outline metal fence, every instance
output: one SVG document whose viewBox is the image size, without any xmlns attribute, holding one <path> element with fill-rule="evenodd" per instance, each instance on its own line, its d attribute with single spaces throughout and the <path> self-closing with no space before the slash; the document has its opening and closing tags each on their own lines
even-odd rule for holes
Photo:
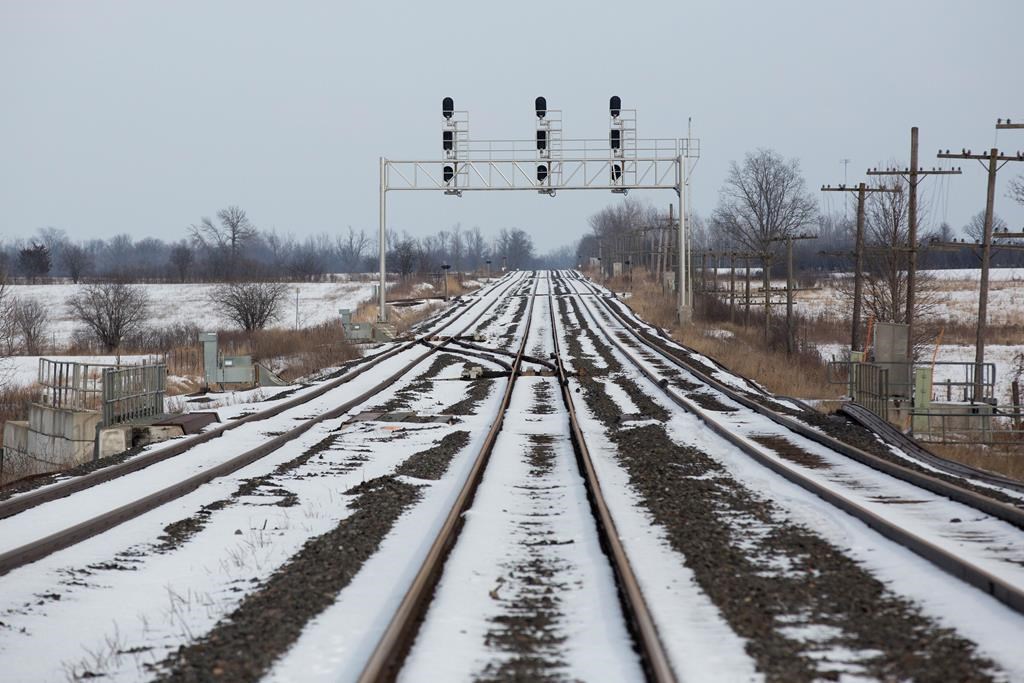
<svg viewBox="0 0 1024 683">
<path fill-rule="evenodd" d="M 974 391 L 974 362 L 939 361 L 934 363 L 935 373 L 955 376 L 933 383 L 931 400 L 960 401 L 966 402 L 972 400 Z M 873 363 L 891 370 L 888 387 L 892 396 L 912 396 L 915 372 L 918 368 L 930 368 L 934 366 L 930 361 L 920 363 Z M 828 383 L 846 385 L 853 389 L 855 366 L 864 364 L 848 360 L 838 360 L 834 359 L 828 362 L 826 373 Z M 982 400 L 989 399 L 995 395 L 996 372 L 995 363 L 983 363 Z"/>
<path fill-rule="evenodd" d="M 874 364 L 860 363 L 853 368 L 853 401 L 884 419 L 888 419 L 888 402 L 890 394 L 889 381 L 889 369 Z"/>
<path fill-rule="evenodd" d="M 999 448 L 1024 450 L 1024 411 L 1017 409 L 1008 410 L 985 404 L 966 405 L 959 411 L 931 409 L 911 412 L 914 422 L 914 438 L 923 442 L 943 444 L 984 445 Z"/>
<path fill-rule="evenodd" d="M 102 400 L 103 371 L 118 367 L 110 364 L 99 364 L 57 361 L 40 357 L 39 364 L 38 382 L 41 388 L 40 401 L 46 405 L 74 410 L 99 410 Z"/>
<path fill-rule="evenodd" d="M 103 371 L 102 380 L 102 419 L 105 426 L 158 415 L 164 413 L 164 405 L 166 370 L 166 364 L 156 364 L 119 368 L 108 368 Z"/>
</svg>

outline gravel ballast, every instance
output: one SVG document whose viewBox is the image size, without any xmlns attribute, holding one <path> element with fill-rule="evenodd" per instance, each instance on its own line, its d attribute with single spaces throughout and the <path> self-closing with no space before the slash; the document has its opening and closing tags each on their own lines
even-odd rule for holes
<svg viewBox="0 0 1024 683">
<path fill-rule="evenodd" d="M 582 332 L 567 323 L 568 350 L 580 372 L 579 381 L 586 406 L 603 424 L 617 460 L 653 521 L 662 527 L 671 546 L 684 557 L 697 582 L 735 632 L 746 639 L 748 652 L 769 681 L 837 680 L 841 672 L 887 680 L 947 681 L 952 680 L 991 681 L 991 663 L 977 655 L 974 644 L 923 615 L 915 605 L 896 595 L 841 551 L 803 526 L 788 520 L 776 505 L 736 481 L 709 454 L 675 443 L 662 425 L 646 422 L 639 426 L 620 423 L 619 409 L 595 378 L 622 371 L 602 341 L 597 349 L 608 368 L 600 368 L 584 356 L 576 336 Z M 629 394 L 645 416 L 663 422 L 665 411 L 648 399 L 632 379 L 622 378 L 634 387 Z"/>
</svg>

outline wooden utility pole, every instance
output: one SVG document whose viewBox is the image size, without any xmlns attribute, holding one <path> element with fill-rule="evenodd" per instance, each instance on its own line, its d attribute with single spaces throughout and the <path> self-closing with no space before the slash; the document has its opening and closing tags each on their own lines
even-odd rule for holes
<svg viewBox="0 0 1024 683">
<path fill-rule="evenodd" d="M 973 400 L 980 401 L 983 397 L 983 377 L 984 355 L 987 327 L 987 312 L 989 281 L 989 269 L 991 256 L 996 178 L 998 170 L 1011 161 L 1024 162 L 1024 152 L 1017 152 L 1016 156 L 1000 154 L 997 148 L 991 148 L 988 153 L 974 154 L 969 150 L 962 150 L 961 153 L 939 152 L 937 158 L 954 159 L 973 159 L 979 161 L 983 166 L 987 166 L 988 178 L 981 257 L 982 269 L 979 290 L 979 301 L 976 340 L 976 351 L 973 389 L 974 393 Z"/>
<path fill-rule="evenodd" d="M 734 252 L 730 254 L 730 271 L 729 300 L 730 323 L 735 323 L 735 271 L 736 253 Z"/>
<path fill-rule="evenodd" d="M 854 251 L 852 253 L 854 265 L 854 281 L 853 306 L 851 332 L 851 351 L 860 351 L 860 323 L 862 310 L 863 288 L 863 264 L 866 194 L 871 193 L 898 193 L 902 191 L 898 186 L 891 188 L 883 186 L 869 188 L 862 182 L 856 187 L 847 187 L 843 185 L 834 188 L 830 185 L 821 187 L 822 192 L 849 192 L 857 194 L 857 213 Z"/>
<path fill-rule="evenodd" d="M 793 242 L 797 240 L 816 239 L 817 235 L 802 234 L 776 238 L 769 241 L 784 241 L 786 245 L 787 269 L 786 298 L 786 334 L 787 354 L 792 354 L 795 346 L 795 328 L 793 322 L 793 292 L 795 292 L 793 254 Z M 770 307 L 766 302 L 766 312 Z"/>
<path fill-rule="evenodd" d="M 908 327 L 907 344 L 907 359 L 913 361 L 914 335 L 913 331 L 914 319 L 917 254 L 917 230 L 918 226 L 917 207 L 917 188 L 921 178 L 933 175 L 957 175 L 961 173 L 960 169 L 942 169 L 934 168 L 927 170 L 920 167 L 918 161 L 918 127 L 914 126 L 911 130 L 911 153 L 909 166 L 903 169 L 896 168 L 880 170 L 876 168 L 867 170 L 868 175 L 888 176 L 892 175 L 902 177 L 908 182 L 909 190 L 908 213 L 908 238 L 909 252 L 907 278 L 907 292 L 905 321 Z"/>
</svg>

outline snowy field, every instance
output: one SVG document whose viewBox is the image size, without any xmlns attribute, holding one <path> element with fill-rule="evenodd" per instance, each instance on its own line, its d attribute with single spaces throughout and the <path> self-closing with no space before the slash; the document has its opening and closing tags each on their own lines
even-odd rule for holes
<svg viewBox="0 0 1024 683">
<path fill-rule="evenodd" d="M 296 314 L 296 290 L 298 290 L 298 322 L 300 327 L 314 325 L 337 317 L 339 308 L 355 309 L 360 303 L 372 297 L 374 286 L 372 282 L 346 282 L 336 283 L 325 282 L 321 283 L 288 283 L 288 299 L 283 309 L 279 326 L 294 327 Z M 217 285 L 213 283 L 188 283 L 184 284 L 143 284 L 138 286 L 145 290 L 151 301 L 151 326 L 162 327 L 176 324 L 193 323 L 210 330 L 228 326 L 212 307 L 209 298 L 210 293 Z M 46 307 L 50 315 L 49 332 L 52 340 L 59 344 L 69 341 L 74 331 L 79 325 L 68 312 L 66 300 L 81 289 L 84 285 L 64 284 L 14 285 L 9 288 L 13 295 L 19 298 L 38 300 Z"/>
<path fill-rule="evenodd" d="M 925 275 L 935 277 L 937 289 L 933 316 L 971 325 L 976 318 L 980 269 L 922 270 Z M 991 324 L 1010 324 L 1024 322 L 1024 268 L 1001 268 L 992 270 L 990 274 L 989 307 L 989 320 Z M 825 285 L 811 289 L 799 291 L 795 295 L 798 312 L 808 316 L 829 319 L 845 318 L 848 305 L 844 296 L 836 287 Z M 774 287 L 785 287 L 785 280 L 772 281 Z M 839 279 L 849 274 L 837 273 L 832 276 Z"/>
</svg>

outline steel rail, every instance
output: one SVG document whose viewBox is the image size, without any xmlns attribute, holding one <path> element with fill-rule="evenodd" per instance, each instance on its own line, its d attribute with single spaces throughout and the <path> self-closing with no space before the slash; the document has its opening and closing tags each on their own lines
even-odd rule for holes
<svg viewBox="0 0 1024 683">
<path fill-rule="evenodd" d="M 621 601 L 639 650 L 640 657 L 649 680 L 665 683 L 677 680 L 657 631 L 655 624 L 625 550 L 605 498 L 581 427 L 579 423 L 563 358 L 559 349 L 554 297 L 549 286 L 549 308 L 559 384 L 568 415 L 578 463 L 597 524 L 601 541 L 616 577 Z"/>
<path fill-rule="evenodd" d="M 219 464 L 136 500 L 34 541 L 0 554 L 0 576 L 106 531 L 171 501 L 181 497 L 216 478 L 230 474 L 275 451 L 322 422 L 339 417 L 388 387 L 447 344 L 444 339 L 382 381 L 349 401 L 305 421 L 282 434 Z M 499 296 L 471 319 L 464 329 L 468 329 L 500 300 Z M 506 291 L 518 281 L 512 280 L 502 293 Z M 459 319 L 464 312 L 454 318 L 449 323 Z"/>
<path fill-rule="evenodd" d="M 936 545 L 768 456 L 745 439 L 733 433 L 703 410 L 677 393 L 659 376 L 637 360 L 614 335 L 606 334 L 606 338 L 646 377 L 656 385 L 676 404 L 699 419 L 718 435 L 755 460 L 788 480 L 851 515 L 890 540 L 912 551 L 953 576 L 991 595 L 1015 611 L 1024 614 L 1024 588 L 1013 585 L 968 561 Z M 687 365 L 686 369 L 695 376 L 728 396 L 733 392 L 719 388 L 722 384 Z M 630 325 L 623 323 L 625 328 L 649 348 L 670 360 L 670 356 L 632 329 Z M 771 417 L 769 409 L 748 400 L 738 402 L 767 417 Z M 590 307 L 584 303 L 584 307 L 599 329 L 603 327 Z M 617 314 L 601 295 L 593 294 L 616 318 Z"/>
<path fill-rule="evenodd" d="M 465 311 L 444 322 L 441 327 L 430 330 L 420 337 L 389 350 L 371 357 L 351 371 L 308 392 L 260 411 L 199 434 L 185 438 L 148 454 L 143 454 L 121 463 L 110 466 L 11 498 L 0 503 L 0 520 L 37 506 L 140 470 L 181 454 L 200 444 L 206 443 L 250 422 L 266 420 L 317 398 L 347 383 L 388 359 L 412 348 L 423 339 L 427 339 L 453 324 Z M 501 293 L 508 291 L 516 282 L 511 278 Z M 501 279 L 494 283 L 495 290 L 500 285 Z"/>
<path fill-rule="evenodd" d="M 428 608 L 445 563 L 464 524 L 463 516 L 472 503 L 500 431 L 509 405 L 525 352 L 531 324 L 535 297 L 531 296 L 525 316 L 525 330 L 495 418 L 474 461 L 469 473 L 426 556 L 358 679 L 362 683 L 394 680 L 417 634 L 420 623 Z M 535 272 L 533 287 L 535 292 L 539 281 Z"/>
<path fill-rule="evenodd" d="M 786 429 L 872 468 L 906 482 L 976 509 L 1024 530 L 1024 509 L 879 457 L 810 427 L 792 418 L 776 412 L 717 380 L 676 355 L 669 346 L 638 324 L 630 320 L 608 302 L 606 297 L 595 295 L 612 315 L 635 337 L 671 363 L 686 370 L 698 379 L 741 405 L 760 414 Z"/>
</svg>

